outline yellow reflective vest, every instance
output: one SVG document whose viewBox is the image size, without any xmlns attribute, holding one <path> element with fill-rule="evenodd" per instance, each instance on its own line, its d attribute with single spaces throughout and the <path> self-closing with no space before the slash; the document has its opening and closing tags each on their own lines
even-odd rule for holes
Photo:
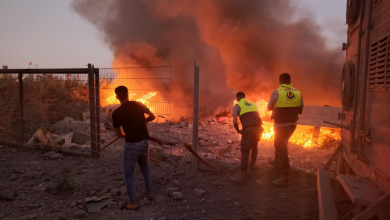
<svg viewBox="0 0 390 220">
<path fill-rule="evenodd" d="M 248 102 L 246 98 L 242 98 L 237 104 L 238 104 L 241 110 L 240 112 L 240 116 L 246 113 L 251 112 L 258 112 L 258 108 L 256 104 L 252 102 Z"/>
<path fill-rule="evenodd" d="M 258 111 L 258 108 L 256 104 L 252 102 L 248 102 L 246 98 L 242 98 L 237 104 L 240 108 L 240 120 L 243 127 L 243 129 L 253 126 L 258 126 L 262 124 L 262 121 L 260 115 Z"/>
<path fill-rule="evenodd" d="M 276 104 L 276 108 L 281 108 L 296 107 L 300 107 L 302 102 L 301 98 L 301 94 L 300 91 L 292 87 L 291 84 L 282 84 L 277 90 L 279 95 L 278 98 L 278 100 Z"/>
<path fill-rule="evenodd" d="M 281 84 L 278 90 L 277 88 L 278 95 L 278 99 L 273 114 L 272 118 L 273 118 L 275 123 L 284 123 L 295 122 L 299 119 L 298 116 L 301 112 L 302 98 L 300 91 L 292 87 L 291 84 Z"/>
</svg>

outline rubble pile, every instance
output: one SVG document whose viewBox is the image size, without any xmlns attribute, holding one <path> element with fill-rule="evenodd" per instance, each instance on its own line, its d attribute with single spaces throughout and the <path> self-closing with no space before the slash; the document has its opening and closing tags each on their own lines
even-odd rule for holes
<svg viewBox="0 0 390 220">
<path fill-rule="evenodd" d="M 220 121 L 213 117 L 208 117 L 202 118 L 199 122 L 199 141 L 198 154 L 205 158 L 221 160 L 226 162 L 239 163 L 241 154 L 240 149 L 240 141 L 241 135 L 236 132 L 232 123 L 232 118 L 226 116 Z M 327 136 L 320 140 L 320 142 L 326 144 L 326 148 L 321 145 L 313 147 L 306 147 L 293 142 L 289 142 L 289 154 L 291 166 L 298 169 L 314 174 L 318 167 L 322 167 L 333 152 L 340 142 Z M 182 118 L 176 123 L 171 123 L 169 134 L 169 139 L 186 142 L 191 142 L 192 138 L 192 118 Z M 262 138 L 258 145 L 259 149 L 257 163 L 259 165 L 268 165 L 268 159 L 274 157 L 273 139 L 269 138 Z M 167 154 L 172 154 L 178 156 L 188 155 L 188 153 L 183 145 L 178 144 L 173 146 L 166 146 L 164 152 Z M 312 130 L 302 130 L 297 129 L 297 136 L 302 136 L 306 133 L 312 132 Z M 265 122 L 266 126 L 271 123 Z M 151 147 L 156 147 L 153 143 Z"/>
</svg>

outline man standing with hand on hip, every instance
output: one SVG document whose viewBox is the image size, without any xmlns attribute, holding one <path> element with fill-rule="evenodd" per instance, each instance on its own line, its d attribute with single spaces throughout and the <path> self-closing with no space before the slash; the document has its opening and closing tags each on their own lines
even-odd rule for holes
<svg viewBox="0 0 390 220">
<path fill-rule="evenodd" d="M 151 176 L 148 164 L 149 145 L 148 140 L 149 136 L 146 124 L 147 123 L 154 120 L 155 118 L 154 114 L 142 103 L 134 101 L 129 101 L 128 94 L 128 89 L 124 86 L 120 86 L 115 89 L 116 96 L 122 105 L 114 111 L 112 115 L 113 123 L 117 137 L 125 137 L 124 156 L 124 172 L 125 182 L 129 199 L 129 202 L 123 204 L 121 208 L 136 211 L 140 209 L 136 201 L 136 194 L 134 174 L 134 169 L 137 161 L 139 165 L 144 178 L 146 190 L 146 195 L 149 200 L 153 200 L 154 196 L 152 193 L 152 183 Z M 145 112 L 149 116 L 145 120 Z M 123 128 L 124 134 L 122 132 L 121 127 Z"/>
<path fill-rule="evenodd" d="M 234 182 L 241 184 L 245 183 L 247 179 L 247 170 L 249 161 L 249 157 L 251 154 L 251 160 L 249 166 L 253 172 L 255 168 L 258 150 L 258 143 L 260 140 L 263 129 L 262 126 L 262 121 L 256 104 L 252 102 L 247 101 L 243 92 L 238 92 L 236 95 L 237 104 L 233 108 L 233 124 L 236 131 L 242 135 L 241 142 L 241 164 L 240 168 L 241 170 L 238 176 L 229 178 Z M 239 116 L 242 126 L 242 130 L 240 130 L 237 120 Z"/>
<path fill-rule="evenodd" d="M 269 163 L 280 171 L 281 175 L 282 176 L 278 179 L 271 182 L 278 186 L 289 186 L 289 170 L 290 168 L 288 154 L 288 142 L 295 130 L 297 126 L 298 115 L 302 113 L 304 106 L 302 97 L 300 91 L 292 87 L 291 82 L 291 78 L 288 73 L 284 73 L 279 76 L 279 83 L 280 87 L 272 92 L 270 99 L 267 106 L 268 111 L 273 111 L 271 118 L 274 119 L 274 138 L 275 156 L 275 160 L 270 159 Z"/>
</svg>

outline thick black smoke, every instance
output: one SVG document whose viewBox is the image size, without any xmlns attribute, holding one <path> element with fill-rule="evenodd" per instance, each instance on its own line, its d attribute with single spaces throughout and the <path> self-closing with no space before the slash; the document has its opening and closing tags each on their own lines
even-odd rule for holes
<svg viewBox="0 0 390 220">
<path fill-rule="evenodd" d="M 192 101 L 193 61 L 197 60 L 201 70 L 201 106 L 212 110 L 219 106 L 227 106 L 233 103 L 235 91 L 244 91 L 254 101 L 261 98 L 268 99 L 271 91 L 277 88 L 278 76 L 285 71 L 292 75 L 293 86 L 301 90 L 306 104 L 317 105 L 327 104 L 340 106 L 340 94 L 339 90 L 341 70 L 343 61 L 343 53 L 339 50 L 330 50 L 326 47 L 325 40 L 320 34 L 319 27 L 307 18 L 292 22 L 295 11 L 289 0 L 249 0 L 245 1 L 227 0 L 118 0 L 74 0 L 72 4 L 75 11 L 94 25 L 104 34 L 104 39 L 116 56 L 112 67 L 168 65 L 172 65 L 174 69 L 173 102 L 175 106 L 174 111 L 181 110 L 180 114 L 191 113 Z"/>
</svg>

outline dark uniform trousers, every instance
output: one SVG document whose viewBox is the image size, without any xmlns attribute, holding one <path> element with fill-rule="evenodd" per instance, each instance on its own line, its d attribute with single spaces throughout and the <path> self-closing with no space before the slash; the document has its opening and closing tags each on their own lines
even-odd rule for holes
<svg viewBox="0 0 390 220">
<path fill-rule="evenodd" d="M 275 158 L 275 165 L 280 171 L 283 175 L 289 175 L 289 167 L 290 169 L 288 154 L 288 143 L 289 139 L 292 135 L 296 129 L 296 125 L 289 125 L 287 126 L 275 126 L 274 129 L 274 136 Z"/>
<path fill-rule="evenodd" d="M 249 161 L 249 157 L 251 154 L 251 161 L 256 161 L 257 157 L 258 149 L 258 142 L 260 141 L 263 130 L 262 126 L 260 125 L 256 125 L 258 126 L 252 126 L 244 128 L 243 131 L 241 141 L 241 171 L 247 171 Z"/>
</svg>

